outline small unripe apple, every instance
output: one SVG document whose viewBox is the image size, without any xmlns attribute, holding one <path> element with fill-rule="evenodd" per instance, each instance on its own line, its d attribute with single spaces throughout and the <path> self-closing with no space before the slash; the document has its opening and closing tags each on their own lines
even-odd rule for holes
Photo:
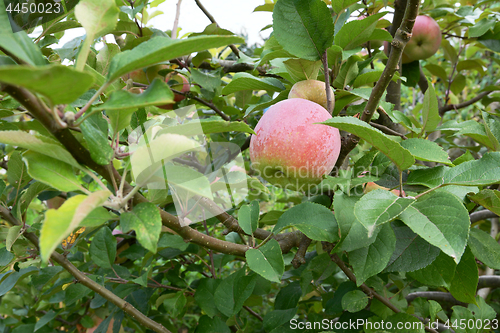
<svg viewBox="0 0 500 333">
<path fill-rule="evenodd" d="M 291 89 L 288 96 L 289 99 L 294 98 L 300 98 L 308 100 L 316 103 L 322 106 L 327 110 L 327 99 L 325 86 L 325 82 L 310 79 L 301 81 L 294 84 Z M 334 93 L 332 87 L 330 87 L 333 105 L 335 101 L 334 98 Z"/>
<path fill-rule="evenodd" d="M 319 184 L 323 176 L 331 172 L 339 156 L 341 144 L 341 139 L 338 129 L 325 125 L 315 123 L 322 122 L 332 117 L 322 106 L 308 100 L 299 98 L 293 98 L 279 102 L 271 107 L 262 117 L 255 128 L 256 134 L 252 136 L 249 149 L 252 168 L 263 178 L 272 184 L 288 189 L 300 191 L 307 191 L 314 185 Z"/>
</svg>

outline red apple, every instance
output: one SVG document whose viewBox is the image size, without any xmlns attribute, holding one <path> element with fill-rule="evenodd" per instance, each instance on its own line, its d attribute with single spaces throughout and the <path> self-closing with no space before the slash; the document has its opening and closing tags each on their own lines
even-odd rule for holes
<svg viewBox="0 0 500 333">
<path fill-rule="evenodd" d="M 331 118 L 330 114 L 322 106 L 308 100 L 297 98 L 293 98 L 279 102 L 271 107 L 262 117 L 255 128 L 256 134 L 252 136 L 249 151 L 253 169 L 263 178 L 273 184 L 286 189 L 301 191 L 308 191 L 311 185 L 319 184 L 323 176 L 331 172 L 339 156 L 341 144 L 340 135 L 338 129 L 317 123 Z"/>
<path fill-rule="evenodd" d="M 322 106 L 327 110 L 327 99 L 326 95 L 325 82 L 310 79 L 301 81 L 294 84 L 291 89 L 288 96 L 289 99 L 294 98 L 300 98 L 308 100 L 316 103 Z M 330 87 L 333 102 L 334 104 L 334 93 L 332 87 Z"/>
<path fill-rule="evenodd" d="M 412 32 L 412 36 L 405 47 L 404 52 L 408 58 L 412 61 L 426 59 L 430 57 L 436 53 L 440 46 L 442 37 L 440 28 L 436 21 L 430 17 L 422 15 L 418 15 L 416 19 Z"/>
</svg>

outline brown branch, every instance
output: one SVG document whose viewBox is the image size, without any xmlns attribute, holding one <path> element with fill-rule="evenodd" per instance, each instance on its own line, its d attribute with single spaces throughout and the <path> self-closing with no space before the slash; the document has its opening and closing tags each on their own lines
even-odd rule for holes
<svg viewBox="0 0 500 333">
<path fill-rule="evenodd" d="M 361 117 L 361 120 L 369 123 L 375 111 L 377 110 L 379 102 L 382 96 L 399 66 L 400 61 L 404 47 L 410 38 L 416 16 L 418 15 L 419 1 L 417 0 L 408 0 L 403 20 L 400 27 L 397 31 L 394 39 L 391 44 L 392 48 L 385 68 L 381 76 L 371 93 Z M 351 133 L 346 140 L 342 142 L 341 152 L 334 169 L 339 170 L 348 154 L 359 143 L 359 138 Z"/>
<path fill-rule="evenodd" d="M 500 288 L 500 276 L 496 275 L 490 275 L 486 276 L 480 276 L 479 279 L 478 284 L 478 288 L 490 287 L 493 288 Z"/>
<path fill-rule="evenodd" d="M 434 300 L 440 302 L 446 302 L 451 303 L 455 305 L 458 305 L 467 307 L 467 303 L 464 303 L 457 300 L 449 293 L 448 292 L 430 291 L 426 291 L 424 292 L 416 292 L 408 294 L 405 298 L 409 303 L 419 297 L 425 298 L 430 300 Z"/>
<path fill-rule="evenodd" d="M 405 136 L 405 135 L 391 129 L 383 125 L 377 123 L 371 122 L 369 122 L 370 125 L 378 129 L 384 133 L 390 135 L 398 136 L 405 140 L 409 139 Z"/>
<path fill-rule="evenodd" d="M 402 311 L 392 304 L 389 299 L 385 298 L 363 283 L 360 287 L 362 291 L 370 297 L 375 298 L 378 300 L 394 312 L 398 313 Z M 338 255 L 334 253 L 335 254 L 330 254 L 332 261 L 336 263 L 339 267 L 346 275 L 352 282 L 356 283 L 356 278 L 352 271 L 350 270 Z M 425 330 L 432 333 L 437 333 L 437 331 L 429 327 L 425 326 Z"/>
<path fill-rule="evenodd" d="M 213 110 L 216 113 L 222 118 L 227 121 L 231 121 L 230 117 L 225 114 L 212 103 L 204 100 L 196 96 L 194 96 L 189 92 L 184 93 L 180 91 L 174 89 L 170 89 L 176 94 L 183 95 L 189 97 L 187 98 L 193 99 L 206 106 Z"/>
<path fill-rule="evenodd" d="M 294 257 L 291 262 L 294 268 L 299 268 L 301 265 L 306 263 L 305 256 L 308 248 L 312 241 L 312 240 L 305 235 L 303 235 L 301 240 L 297 251 Z"/>
<path fill-rule="evenodd" d="M 485 209 L 486 210 L 477 211 L 470 214 L 470 222 L 473 223 L 486 219 L 497 217 L 498 217 L 498 215 L 490 211 Z"/>
<path fill-rule="evenodd" d="M 327 102 L 327 111 L 331 114 L 333 114 L 334 104 L 333 105 L 332 92 L 330 86 L 330 81 L 328 63 L 327 55 L 327 51 L 325 50 L 322 56 L 322 61 L 324 70 L 325 82 L 325 86 Z"/>
<path fill-rule="evenodd" d="M 199 0 L 195 0 L 195 1 L 197 5 L 203 12 L 211 22 L 217 25 L 217 27 L 220 27 L 217 23 L 213 16 L 209 13 L 207 9 L 201 4 Z M 233 44 L 230 44 L 229 46 L 234 53 L 238 58 L 240 58 L 239 51 L 237 47 Z"/>
<path fill-rule="evenodd" d="M 461 103 L 455 104 L 448 104 L 443 106 L 439 108 L 439 113 L 442 117 L 443 116 L 445 112 L 452 110 L 457 110 L 471 105 L 477 102 L 492 92 L 493 91 L 484 91 L 480 93 L 475 97 L 467 101 Z"/>
<path fill-rule="evenodd" d="M 107 289 L 102 285 L 89 278 L 77 268 L 64 256 L 56 252 L 52 252 L 51 259 L 60 265 L 74 277 L 80 283 L 95 292 L 121 309 L 126 313 L 136 320 L 142 325 L 158 333 L 172 333 L 162 325 L 154 321 L 142 313 L 133 306 Z M 0 205 L 0 216 L 11 225 L 21 226 L 24 224 L 15 218 L 8 209 Z M 39 239 L 34 233 L 24 232 L 24 236 L 39 250 Z"/>
<path fill-rule="evenodd" d="M 247 306 L 243 306 L 243 308 L 249 312 L 249 313 L 260 321 L 263 322 L 263 318 L 257 313 Z"/>
</svg>

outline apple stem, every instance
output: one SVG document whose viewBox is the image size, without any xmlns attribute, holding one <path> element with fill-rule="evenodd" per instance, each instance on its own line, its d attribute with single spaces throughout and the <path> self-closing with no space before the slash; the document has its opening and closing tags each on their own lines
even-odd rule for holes
<svg viewBox="0 0 500 333">
<path fill-rule="evenodd" d="M 333 104 L 332 95 L 330 87 L 330 83 L 329 70 L 327 56 L 327 51 L 325 50 L 322 57 L 323 66 L 324 70 L 325 82 L 325 86 L 327 101 L 327 111 L 331 114 L 333 114 Z"/>
</svg>

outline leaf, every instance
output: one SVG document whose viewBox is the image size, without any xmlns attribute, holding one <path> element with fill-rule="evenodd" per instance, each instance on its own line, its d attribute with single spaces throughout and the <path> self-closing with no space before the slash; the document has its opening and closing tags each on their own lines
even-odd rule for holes
<svg viewBox="0 0 500 333">
<path fill-rule="evenodd" d="M 34 92 L 41 94 L 50 99 L 53 104 L 67 104 L 72 102 L 88 90 L 92 85 L 93 81 L 93 77 L 89 74 L 78 71 L 71 67 L 57 64 L 47 65 L 48 66 L 34 67 L 21 65 L 9 66 L 0 66 L 0 81 L 5 83 L 23 87 Z"/>
<path fill-rule="evenodd" d="M 458 264 L 456 268 L 455 274 L 451 283 L 449 290 L 453 297 L 461 302 L 470 303 L 476 303 L 475 298 L 478 280 L 478 268 L 474 256 L 469 248 L 467 248 L 464 253 L 462 259 Z"/>
<path fill-rule="evenodd" d="M 296 282 L 292 282 L 280 289 L 275 299 L 274 306 L 274 310 L 284 310 L 291 309 L 296 307 L 302 295 L 302 292 L 299 281 L 294 281 Z"/>
<path fill-rule="evenodd" d="M 54 250 L 62 241 L 70 235 L 73 230 L 77 228 L 85 217 L 97 207 L 101 206 L 109 196 L 110 192 L 105 190 L 95 192 L 88 196 L 82 195 L 77 195 L 68 199 L 56 210 L 51 208 L 46 212 L 40 236 L 40 253 L 43 261 L 46 262 Z"/>
<path fill-rule="evenodd" d="M 203 120 L 199 121 L 193 121 L 182 124 L 179 124 L 175 126 L 169 126 L 159 131 L 158 134 L 170 133 L 175 134 L 179 134 L 190 137 L 192 136 L 199 135 L 216 133 L 235 132 L 240 132 L 244 133 L 255 134 L 251 127 L 247 124 L 243 122 L 238 121 L 212 120 Z"/>
<path fill-rule="evenodd" d="M 86 33 L 86 38 L 93 40 L 98 37 L 102 36 L 114 30 L 118 19 L 119 10 L 114 1 L 110 0 L 82 0 L 75 6 L 75 16 L 77 19 L 85 29 Z"/>
<path fill-rule="evenodd" d="M 361 290 L 353 290 L 348 292 L 343 296 L 342 301 L 342 308 L 347 311 L 354 313 L 360 311 L 365 308 L 368 304 L 369 297 Z"/>
<path fill-rule="evenodd" d="M 375 241 L 367 247 L 362 248 L 349 252 L 349 263 L 352 265 L 354 273 L 356 277 L 356 283 L 358 287 L 365 282 L 368 278 L 381 272 L 387 265 L 395 249 L 396 242 L 396 238 L 390 225 L 386 224 L 381 229 Z"/>
<path fill-rule="evenodd" d="M 28 174 L 35 179 L 61 191 L 67 192 L 74 191 L 81 189 L 80 181 L 76 176 L 71 165 L 52 158 L 43 154 L 31 151 L 28 151 L 23 154 L 23 158 L 28 166 Z"/>
<path fill-rule="evenodd" d="M 490 152 L 483 155 L 481 159 L 463 163 L 448 170 L 447 171 L 443 178 L 443 184 L 469 186 L 490 185 L 500 182 L 500 152 Z"/>
<path fill-rule="evenodd" d="M 289 325 L 290 329 L 293 329 L 293 323 L 292 318 L 297 314 L 297 308 L 290 308 L 292 309 L 270 311 L 264 316 L 262 325 L 266 332 L 274 332 L 278 331 L 279 332 L 282 327 L 286 327 Z"/>
<path fill-rule="evenodd" d="M 445 253 L 454 259 L 458 263 L 466 247 L 470 223 L 468 212 L 461 201 L 455 196 L 447 192 L 432 192 L 420 198 L 420 199 L 400 215 L 400 219 L 417 234 L 431 244 L 439 248 Z"/>
<path fill-rule="evenodd" d="M 496 190 L 485 189 L 474 195 L 469 195 L 469 199 L 474 202 L 482 206 L 500 216 L 500 191 Z"/>
<path fill-rule="evenodd" d="M 103 117 L 101 113 L 95 113 L 87 118 L 80 126 L 80 128 L 87 144 L 92 158 L 95 162 L 101 165 L 105 165 L 109 164 L 113 157 L 113 151 L 108 140 L 108 122 Z"/>
<path fill-rule="evenodd" d="M 65 291 L 65 304 L 70 305 L 74 303 L 88 295 L 91 291 L 90 289 L 82 284 L 75 284 L 73 283 L 68 286 Z"/>
<path fill-rule="evenodd" d="M 483 111 L 482 115 L 484 122 L 486 133 L 492 144 L 495 151 L 500 151 L 500 117 L 494 116 L 487 113 Z"/>
<path fill-rule="evenodd" d="M 241 227 L 246 234 L 251 235 L 257 229 L 258 225 L 258 221 L 259 217 L 258 210 L 256 215 L 253 211 L 254 210 L 253 205 L 242 205 L 238 213 L 238 221 Z M 258 202 L 254 200 L 252 203 L 257 203 L 258 208 Z"/>
<path fill-rule="evenodd" d="M 230 329 L 223 320 L 218 317 L 211 318 L 205 315 L 203 315 L 199 320 L 198 326 L 196 328 L 196 332 L 199 333 L 231 333 Z"/>
<path fill-rule="evenodd" d="M 303 59 L 289 59 L 283 62 L 288 72 L 292 78 L 295 82 L 312 79 L 313 80 L 317 79 L 319 71 L 322 66 L 322 62 L 318 60 L 319 61 L 311 61 Z"/>
<path fill-rule="evenodd" d="M 400 144 L 390 139 L 383 133 L 377 129 L 373 128 L 364 122 L 354 117 L 335 117 L 321 123 L 327 125 L 349 132 L 359 137 L 369 143 L 388 157 L 401 170 L 407 169 L 414 164 L 415 160 L 409 151 L 401 146 Z"/>
<path fill-rule="evenodd" d="M 220 75 L 221 75 L 220 72 L 210 73 L 205 73 L 193 68 L 190 69 L 191 74 L 191 78 L 202 87 L 211 91 L 214 91 L 221 86 L 222 82 Z"/>
<path fill-rule="evenodd" d="M 104 268 L 111 268 L 115 260 L 116 254 L 116 247 L 117 243 L 116 239 L 112 234 L 108 227 L 104 226 L 94 236 L 89 249 L 91 258 L 97 266 Z"/>
<path fill-rule="evenodd" d="M 222 89 L 222 95 L 228 95 L 235 92 L 247 90 L 263 90 L 275 92 L 278 92 L 285 89 L 285 87 L 278 79 L 272 78 L 259 78 L 254 76 L 249 73 L 243 72 L 237 72 L 233 77 L 230 83 Z"/>
<path fill-rule="evenodd" d="M 30 267 L 22 269 L 18 271 L 13 272 L 4 279 L 2 281 L 0 284 L 0 296 L 3 296 L 9 291 L 16 285 L 18 281 L 39 271 L 39 269 L 38 268 L 34 266 L 30 266 Z"/>
<path fill-rule="evenodd" d="M 308 237 L 314 240 L 319 241 L 335 242 L 339 239 L 337 222 L 332 211 L 324 206 L 309 202 L 305 202 L 291 208 L 286 211 L 279 219 L 273 230 L 274 235 L 278 233 L 285 228 L 292 227 L 292 226 L 300 230 Z"/>
<path fill-rule="evenodd" d="M 22 226 L 13 226 L 8 229 L 8 231 L 7 236 L 5 240 L 5 246 L 7 250 L 7 251 L 11 251 L 12 246 L 19 237 Z"/>
<path fill-rule="evenodd" d="M 337 88 L 342 90 L 354 80 L 358 75 L 359 69 L 358 65 L 361 58 L 355 55 L 348 58 L 346 62 L 342 65 L 338 75 L 332 83 L 333 87 Z"/>
<path fill-rule="evenodd" d="M 378 20 L 386 14 L 382 12 L 368 17 L 361 20 L 355 20 L 348 22 L 342 26 L 340 30 L 335 36 L 335 44 L 341 47 L 344 51 L 353 49 L 358 46 L 370 40 L 370 38 L 376 27 Z"/>
<path fill-rule="evenodd" d="M 8 166 L 7 173 L 7 180 L 9 184 L 16 189 L 16 192 L 20 191 L 31 179 L 30 175 L 28 174 L 26 166 L 22 159 L 21 155 L 19 151 L 13 151 L 8 161 L 7 168 Z"/>
<path fill-rule="evenodd" d="M 207 315 L 213 318 L 218 312 L 214 294 L 218 286 L 222 280 L 218 279 L 205 278 L 201 279 L 194 296 L 196 303 Z"/>
<path fill-rule="evenodd" d="M 450 162 L 448 154 L 436 143 L 432 141 L 424 139 L 418 138 L 409 138 L 408 140 L 404 140 L 401 142 L 401 146 L 409 151 L 416 159 L 424 161 L 436 162 L 445 164 L 453 166 L 454 165 Z"/>
<path fill-rule="evenodd" d="M 443 180 L 443 177 L 446 173 L 449 168 L 442 166 L 437 166 L 437 167 L 421 169 L 411 171 L 407 179 L 406 184 L 409 185 L 421 185 L 426 186 L 430 188 L 436 187 L 442 184 Z"/>
<path fill-rule="evenodd" d="M 134 206 L 132 212 L 123 213 L 120 218 L 120 222 L 123 232 L 126 232 L 130 230 L 135 230 L 137 239 L 142 246 L 152 252 L 156 254 L 157 245 L 161 231 L 161 227 L 162 225 L 160 213 L 154 204 L 145 202 Z"/>
<path fill-rule="evenodd" d="M 67 150 L 56 141 L 41 135 L 32 135 L 23 131 L 0 131 L 0 142 L 17 146 L 27 149 L 49 156 L 76 167 L 80 167 L 78 163 Z"/>
<path fill-rule="evenodd" d="M 500 269 L 500 244 L 492 237 L 487 233 L 479 229 L 471 228 L 470 235 L 468 243 L 471 250 L 475 257 L 489 267 L 495 269 Z"/>
<path fill-rule="evenodd" d="M 257 275 L 253 274 L 250 276 L 245 276 L 245 268 L 242 268 L 220 282 L 214 294 L 214 301 L 219 311 L 225 315 L 230 317 L 238 313 L 242 308 L 245 301 L 249 298 L 253 291 L 255 286 Z"/>
<path fill-rule="evenodd" d="M 488 18 L 483 18 L 468 29 L 468 35 L 470 38 L 474 38 L 479 37 L 485 34 L 486 32 L 494 27 L 496 23 L 496 20 Z"/>
<path fill-rule="evenodd" d="M 440 253 L 440 251 L 437 247 L 433 246 L 424 240 L 405 225 L 398 221 L 392 223 L 392 226 L 396 236 L 396 244 L 394 253 L 393 253 L 385 270 L 387 272 L 409 272 L 421 269 L 432 263 Z"/>
<path fill-rule="evenodd" d="M 437 287 L 444 287 L 449 288 L 450 285 L 455 273 L 456 264 L 452 258 L 442 252 L 441 251 L 437 258 L 429 265 L 419 270 L 407 273 L 407 274 L 421 283 L 425 285 Z"/>
<path fill-rule="evenodd" d="M 425 93 L 423 102 L 422 111 L 422 116 L 423 120 L 421 133 L 430 132 L 435 130 L 441 120 L 439 113 L 438 103 L 435 91 L 433 86 L 429 82 L 428 88 Z"/>
<path fill-rule="evenodd" d="M 366 194 L 355 204 L 354 213 L 356 217 L 365 227 L 368 231 L 369 238 L 372 234 L 377 226 L 390 222 L 396 218 L 415 202 L 415 199 L 403 198 L 397 196 L 391 192 L 381 189 L 377 189 Z"/>
<path fill-rule="evenodd" d="M 320 60 L 325 50 L 331 46 L 333 41 L 334 29 L 333 21 L 329 10 L 327 6 L 323 1 L 319 0 L 299 1 L 301 0 L 281 0 L 275 4 L 273 12 L 273 27 L 274 35 L 281 46 L 287 51 L 300 58 L 312 61 Z"/>
<path fill-rule="evenodd" d="M 279 244 L 276 240 L 272 239 L 257 249 L 249 249 L 245 254 L 249 268 L 271 282 L 281 283 L 281 278 L 284 272 L 284 261 Z"/>
<path fill-rule="evenodd" d="M 243 38 L 235 36 L 202 36 L 183 39 L 171 39 L 167 37 L 158 36 L 152 38 L 146 42 L 140 44 L 131 50 L 124 51 L 114 57 L 110 64 L 107 76 L 108 82 L 113 81 L 121 76 L 135 70 L 145 68 L 163 61 L 177 58 L 181 56 L 208 49 L 215 48 L 231 44 L 235 44 L 244 42 Z"/>
<path fill-rule="evenodd" d="M 358 1 L 354 0 L 332 0 L 331 3 L 333 9 L 335 13 L 339 13 L 350 6 L 356 3 Z"/>
<path fill-rule="evenodd" d="M 29 187 L 22 195 L 18 203 L 16 204 L 20 206 L 20 213 L 23 214 L 28 209 L 29 205 L 33 199 L 34 199 L 42 192 L 46 190 L 51 189 L 51 187 L 43 183 L 39 182 L 33 182 Z"/>
<path fill-rule="evenodd" d="M 57 313 L 52 310 L 50 310 L 37 321 L 35 325 L 34 332 L 41 328 L 47 324 L 53 321 L 53 320 L 57 315 Z"/>
</svg>

